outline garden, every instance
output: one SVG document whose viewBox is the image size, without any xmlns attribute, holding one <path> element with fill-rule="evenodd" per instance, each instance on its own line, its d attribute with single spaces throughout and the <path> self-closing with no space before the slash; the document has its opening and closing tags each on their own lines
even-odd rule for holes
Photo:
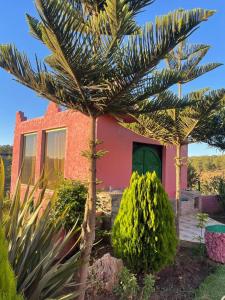
<svg viewBox="0 0 225 300">
<path fill-rule="evenodd" d="M 120 209 L 112 227 L 109 213 L 103 213 L 102 204 L 100 198 L 97 202 L 96 242 L 93 248 L 88 275 L 86 299 L 176 299 L 219 299 L 217 295 L 222 295 L 224 283 L 224 267 L 208 258 L 203 244 L 190 243 L 190 245 L 180 242 L 179 249 L 176 233 L 173 210 L 170 202 L 160 182 L 155 173 L 140 176 L 135 172 L 131 179 L 130 185 L 125 191 L 122 198 Z M 2 271 L 0 279 L 0 286 L 7 299 L 27 299 L 75 299 L 78 294 L 78 278 L 73 276 L 78 272 L 81 263 L 80 256 L 80 246 L 81 222 L 83 218 L 87 191 L 87 187 L 85 183 L 69 180 L 64 180 L 59 185 L 54 195 L 42 213 L 42 206 L 46 206 L 45 190 L 40 190 L 38 199 L 34 197 L 40 182 L 34 187 L 28 187 L 22 202 L 18 184 L 17 189 L 12 199 L 4 198 L 2 219 L 4 231 L 1 227 L 1 253 L 4 253 L 0 266 L 5 270 L 7 277 Z M 205 217 L 199 214 L 198 226 L 203 228 L 205 224 Z M 2 161 L 1 166 L 1 180 L 4 176 L 4 169 Z"/>
<path fill-rule="evenodd" d="M 75 110 L 88 117 L 89 149 L 80 154 L 88 160 L 88 178 L 84 181 L 60 178 L 49 194 L 48 177 L 45 172 L 34 184 L 27 184 L 25 191 L 20 187 L 24 164 L 21 162 L 21 170 L 13 192 L 9 187 L 9 167 L 4 156 L 0 160 L 0 300 L 19 300 L 120 299 L 140 300 L 157 299 L 221 299 L 225 294 L 225 250 L 224 225 L 207 226 L 208 215 L 200 212 L 197 216 L 197 227 L 200 231 L 197 243 L 184 243 L 180 238 L 182 183 L 182 168 L 188 163 L 182 149 L 191 143 L 204 142 L 221 150 L 225 150 L 225 89 L 211 90 L 207 87 L 184 94 L 184 86 L 199 77 L 220 67 L 220 63 L 200 64 L 210 49 L 209 45 L 189 43 L 188 38 L 200 25 L 214 15 L 215 11 L 206 9 L 178 10 L 156 18 L 155 22 L 140 26 L 136 18 L 153 0 L 117 0 L 95 1 L 53 0 L 35 0 L 38 18 L 26 14 L 30 33 L 51 51 L 42 63 L 37 57 L 32 61 L 12 44 L 0 45 L 0 67 L 15 77 L 18 82 L 36 92 L 39 96 L 71 110 Z M 176 189 L 175 200 L 171 201 L 159 177 L 156 172 L 133 172 L 128 186 L 123 192 L 115 219 L 111 215 L 110 203 L 103 203 L 97 175 L 97 161 L 102 159 L 108 154 L 97 137 L 97 123 L 100 117 L 109 115 L 114 117 L 120 126 L 146 138 L 156 140 L 165 147 L 173 146 L 176 153 L 174 158 Z M 224 181 L 220 179 L 203 188 L 207 189 L 214 188 L 223 214 L 225 210 L 224 199 Z M 193 168 L 189 174 L 190 186 L 199 188 Z"/>
</svg>

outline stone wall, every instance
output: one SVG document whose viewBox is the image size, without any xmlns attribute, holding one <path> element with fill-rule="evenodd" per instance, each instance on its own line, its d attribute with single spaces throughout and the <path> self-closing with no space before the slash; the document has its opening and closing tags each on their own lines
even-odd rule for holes
<svg viewBox="0 0 225 300">
<path fill-rule="evenodd" d="M 102 211 L 103 211 L 107 214 L 109 214 L 111 219 L 111 223 L 113 223 L 115 218 L 117 214 L 119 209 L 123 191 L 117 191 L 107 192 L 103 191 L 105 192 L 100 192 L 98 193 L 97 208 Z"/>
</svg>

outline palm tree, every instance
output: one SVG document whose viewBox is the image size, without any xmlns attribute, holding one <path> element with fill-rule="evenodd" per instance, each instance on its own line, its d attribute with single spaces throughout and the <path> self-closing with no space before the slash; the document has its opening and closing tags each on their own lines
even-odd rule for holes
<svg viewBox="0 0 225 300">
<path fill-rule="evenodd" d="M 28 24 L 32 35 L 43 43 L 52 52 L 41 64 L 36 57 L 36 67 L 34 68 L 26 55 L 20 52 L 12 45 L 0 45 L 0 66 L 16 77 L 17 81 L 33 90 L 39 95 L 51 101 L 79 111 L 90 117 L 90 145 L 89 150 L 86 154 L 90 161 L 89 174 L 89 191 L 82 228 L 82 255 L 83 263 L 80 272 L 80 286 L 81 294 L 80 299 L 84 299 L 86 282 L 91 251 L 95 238 L 96 184 L 96 159 L 103 154 L 96 150 L 96 119 L 103 115 L 110 114 L 119 116 L 130 113 L 136 115 L 144 111 L 141 103 L 148 99 L 147 111 L 155 111 L 159 109 L 173 107 L 175 103 L 169 101 L 172 99 L 160 101 L 154 96 L 183 79 L 181 72 L 166 69 L 158 72 L 153 72 L 158 63 L 179 43 L 197 27 L 202 21 L 206 21 L 215 12 L 210 10 L 196 9 L 188 11 L 176 11 L 165 16 L 156 18 L 156 24 L 149 23 L 141 29 L 136 23 L 134 18 L 151 0 L 132 1 L 110 0 L 103 1 L 97 0 L 36 0 L 35 2 L 40 20 L 27 15 Z"/>
<path fill-rule="evenodd" d="M 166 60 L 167 67 L 171 70 L 174 70 L 182 72 L 183 76 L 182 80 L 178 82 L 178 98 L 176 95 L 169 93 L 163 93 L 161 96 L 162 99 L 167 98 L 172 98 L 175 102 L 180 100 L 180 107 L 175 108 L 172 110 L 167 110 L 163 112 L 157 112 L 154 114 L 149 114 L 137 117 L 137 124 L 127 125 L 128 127 L 140 133 L 144 132 L 148 137 L 159 140 L 164 144 L 171 144 L 176 145 L 176 222 L 177 234 L 179 237 L 180 196 L 181 198 L 181 167 L 183 163 L 183 160 L 181 156 L 181 147 L 189 143 L 190 136 L 194 134 L 194 130 L 196 131 L 202 121 L 203 116 L 199 110 L 199 104 L 195 101 L 200 100 L 207 90 L 203 90 L 186 96 L 187 97 L 182 98 L 182 86 L 187 83 L 222 65 L 218 63 L 211 63 L 201 66 L 199 64 L 208 52 L 210 48 L 208 45 L 201 44 L 191 45 L 184 40 L 168 54 Z M 214 93 L 204 96 L 212 98 L 207 105 L 212 105 L 212 109 L 208 108 L 204 120 L 207 127 L 215 111 L 214 106 L 220 103 L 217 98 L 218 94 Z M 198 107 L 197 114 L 193 120 L 190 116 L 195 112 L 186 106 L 191 105 L 193 100 Z M 222 94 L 223 96 L 223 90 L 219 94 L 219 101 Z M 201 142 L 202 140 L 203 132 L 199 137 Z M 157 121 L 157 125 L 153 123 Z M 219 130 L 217 126 L 215 130 Z"/>
<path fill-rule="evenodd" d="M 225 109 L 223 109 L 212 117 L 209 123 L 209 127 L 208 125 L 204 130 L 203 136 L 202 134 L 201 136 L 202 142 L 204 142 L 211 146 L 219 149 L 220 150 L 225 151 Z"/>
<path fill-rule="evenodd" d="M 213 70 L 222 65 L 218 63 L 209 63 L 200 67 L 199 64 L 203 59 L 209 51 L 210 47 L 209 45 L 199 44 L 193 44 L 195 45 L 188 44 L 186 40 L 183 40 L 178 46 L 169 53 L 166 59 L 166 63 L 169 69 L 174 69 L 179 70 L 186 74 L 182 80 L 178 84 L 178 96 L 181 100 L 182 96 L 182 86 L 187 83 Z M 181 173 L 181 166 L 182 160 L 180 160 L 181 152 L 181 147 L 179 150 L 177 147 L 176 176 L 176 214 L 178 217 L 176 218 L 177 226 L 177 232 L 179 237 L 179 222 L 180 208 L 181 186 L 181 179 L 180 181 L 181 176 L 180 171 Z"/>
<path fill-rule="evenodd" d="M 218 117 L 220 110 L 224 107 L 225 101 L 225 89 L 208 92 L 205 90 L 191 93 L 181 98 L 170 92 L 165 92 L 161 93 L 160 97 L 165 98 L 177 98 L 177 104 L 180 100 L 180 108 L 170 109 L 142 115 L 136 118 L 136 122 L 130 125 L 124 124 L 122 125 L 137 133 L 159 141 L 164 145 L 176 145 L 176 220 L 177 234 L 179 237 L 180 196 L 181 192 L 181 168 L 187 158 L 182 157 L 181 151 L 182 147 L 191 143 L 200 142 L 206 142 L 206 136 L 204 133 L 206 129 L 213 124 L 214 130 L 208 131 L 207 138 L 212 140 L 218 133 L 220 129 L 220 124 L 213 123 L 213 120 Z"/>
</svg>

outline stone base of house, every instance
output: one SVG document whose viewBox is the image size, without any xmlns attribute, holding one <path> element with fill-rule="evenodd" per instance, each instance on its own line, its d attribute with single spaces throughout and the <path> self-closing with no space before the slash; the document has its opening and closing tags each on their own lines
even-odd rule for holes
<svg viewBox="0 0 225 300">
<path fill-rule="evenodd" d="M 200 192 L 196 191 L 192 191 L 186 190 L 181 192 L 181 203 L 180 201 L 181 208 L 181 214 L 182 216 L 186 215 L 195 214 L 199 212 L 201 200 L 201 196 Z"/>
<path fill-rule="evenodd" d="M 121 200 L 123 193 L 123 191 L 119 190 L 118 191 L 106 192 L 107 191 L 99 192 L 98 195 L 98 208 L 103 211 L 111 217 L 111 223 L 113 223 L 118 212 L 120 205 Z M 201 195 L 199 192 L 193 191 L 182 191 L 181 202 L 181 216 L 195 214 L 199 212 L 201 205 Z M 175 201 L 172 200 L 173 205 L 175 210 Z"/>
<path fill-rule="evenodd" d="M 106 192 L 105 191 L 103 192 L 98 193 L 98 196 L 97 205 L 99 209 L 110 215 L 111 220 L 111 224 L 113 224 L 114 221 L 119 209 L 121 200 L 123 193 L 123 191 L 119 190 L 118 191 Z"/>
</svg>

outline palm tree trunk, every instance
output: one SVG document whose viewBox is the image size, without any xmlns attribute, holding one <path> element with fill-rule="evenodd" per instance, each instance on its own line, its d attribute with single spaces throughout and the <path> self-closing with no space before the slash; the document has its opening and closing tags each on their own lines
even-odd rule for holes
<svg viewBox="0 0 225 300">
<path fill-rule="evenodd" d="M 181 146 L 179 143 L 176 147 L 176 226 L 177 236 L 179 240 L 179 231 L 180 213 L 180 207 L 181 189 Z"/>
<path fill-rule="evenodd" d="M 90 137 L 89 156 L 89 160 L 90 164 L 89 169 L 89 182 L 88 197 L 86 202 L 84 218 L 82 226 L 82 231 L 81 254 L 81 261 L 82 263 L 79 274 L 79 292 L 78 300 L 84 300 L 85 294 L 88 275 L 88 270 L 91 252 L 95 239 L 95 234 L 96 212 L 96 118 L 91 116 L 91 128 Z"/>
</svg>

